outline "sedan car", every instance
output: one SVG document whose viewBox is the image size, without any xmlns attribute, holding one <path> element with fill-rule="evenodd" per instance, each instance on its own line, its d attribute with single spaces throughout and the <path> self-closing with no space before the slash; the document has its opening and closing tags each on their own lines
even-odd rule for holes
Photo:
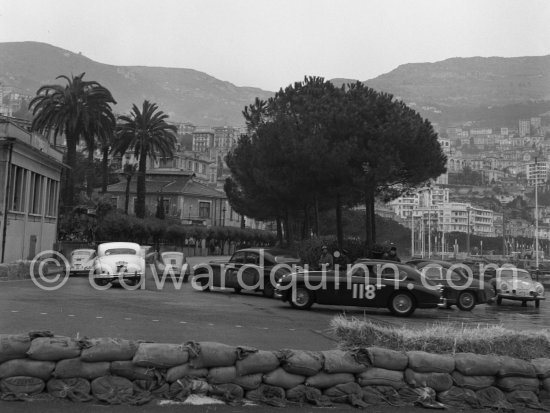
<svg viewBox="0 0 550 413">
<path fill-rule="evenodd" d="M 139 244 L 126 242 L 112 242 L 100 244 L 97 251 L 97 256 L 94 267 L 94 280 L 97 285 L 103 286 L 112 283 L 116 283 L 130 285 L 135 285 L 140 282 L 145 273 L 145 259 L 141 251 Z"/>
<path fill-rule="evenodd" d="M 209 291 L 211 287 L 227 287 L 232 288 L 239 294 L 242 290 L 255 291 L 261 291 L 263 295 L 270 298 L 274 296 L 275 286 L 277 282 L 282 276 L 295 270 L 301 263 L 300 258 L 290 251 L 274 248 L 247 248 L 236 251 L 227 262 L 214 261 L 204 264 L 193 266 L 194 282 L 202 286 L 203 291 Z"/>
<path fill-rule="evenodd" d="M 496 277 L 490 281 L 495 290 L 497 304 L 500 305 L 503 299 L 521 301 L 523 306 L 526 306 L 528 301 L 534 301 L 537 308 L 540 306 L 540 301 L 545 300 L 543 285 L 539 282 L 533 280 L 529 272 L 523 269 L 519 269 L 511 267 L 502 267 L 497 270 Z"/>
<path fill-rule="evenodd" d="M 93 249 L 76 249 L 71 252 L 70 261 L 70 275 L 87 275 L 94 267 L 94 263 L 96 256 L 96 251 Z"/>
<path fill-rule="evenodd" d="M 303 271 L 286 275 L 281 279 L 277 286 L 276 295 L 284 301 L 289 302 L 292 307 L 303 310 L 308 309 L 315 303 L 323 305 L 352 306 L 383 308 L 388 308 L 395 316 L 409 316 L 418 308 L 436 308 L 445 304 L 445 300 L 442 296 L 442 288 L 429 280 L 423 279 L 421 273 L 409 266 L 391 261 L 379 260 L 359 260 L 345 272 L 329 271 Z"/>
<path fill-rule="evenodd" d="M 421 272 L 423 276 L 435 283 L 443 286 L 443 296 L 446 300 L 446 305 L 448 308 L 455 305 L 461 310 L 466 311 L 471 311 L 478 304 L 482 304 L 492 302 L 494 295 L 494 290 L 490 284 L 475 278 L 465 269 L 470 267 L 462 266 L 461 264 L 438 260 L 428 260 L 418 259 L 407 262 L 407 264 L 412 266 Z"/>
<path fill-rule="evenodd" d="M 180 276 L 183 275 L 183 281 L 187 282 L 190 274 L 190 270 L 184 253 L 175 251 L 167 251 L 160 253 L 154 252 L 146 255 L 146 264 L 153 264 L 157 274 L 162 275 L 166 272 L 172 274 L 179 279 Z"/>
</svg>

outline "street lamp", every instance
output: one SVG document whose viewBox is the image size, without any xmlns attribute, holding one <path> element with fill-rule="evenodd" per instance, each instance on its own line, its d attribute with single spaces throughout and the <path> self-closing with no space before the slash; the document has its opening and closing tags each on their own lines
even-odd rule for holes
<svg viewBox="0 0 550 413">
<path fill-rule="evenodd" d="M 535 159 L 535 244 L 536 266 L 537 271 L 539 268 L 539 259 L 538 236 L 538 182 L 538 160 L 536 156 Z"/>
<path fill-rule="evenodd" d="M 470 213 L 471 207 L 469 206 L 466 208 L 467 212 L 467 237 L 466 252 L 469 257 L 470 254 Z"/>
<path fill-rule="evenodd" d="M 374 231 L 374 219 L 372 185 L 371 180 L 372 176 L 371 174 L 372 170 L 369 162 L 362 162 L 362 168 L 365 175 L 365 200 L 366 224 L 365 229 L 367 256 L 370 257 L 372 253 L 375 236 Z"/>
<path fill-rule="evenodd" d="M 222 227 L 226 226 L 225 225 L 225 220 L 226 208 L 225 203 L 222 208 Z"/>
</svg>

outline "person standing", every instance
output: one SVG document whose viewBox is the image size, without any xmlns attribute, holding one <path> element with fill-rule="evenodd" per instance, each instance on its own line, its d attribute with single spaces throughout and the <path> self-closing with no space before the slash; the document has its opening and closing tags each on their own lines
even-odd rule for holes
<svg viewBox="0 0 550 413">
<path fill-rule="evenodd" d="M 397 262 L 401 262 L 400 258 L 397 255 L 396 247 L 392 245 L 389 251 L 390 252 L 385 253 L 383 257 L 383 259 Z"/>
<path fill-rule="evenodd" d="M 319 263 L 318 263 L 320 268 L 325 270 L 329 270 L 333 269 L 334 264 L 332 255 L 328 251 L 328 247 L 324 244 L 321 248 L 322 253 L 319 259 Z"/>
</svg>

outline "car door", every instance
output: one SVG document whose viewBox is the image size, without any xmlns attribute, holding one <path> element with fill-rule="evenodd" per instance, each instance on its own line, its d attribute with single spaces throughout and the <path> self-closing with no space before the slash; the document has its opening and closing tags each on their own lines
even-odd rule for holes
<svg viewBox="0 0 550 413">
<path fill-rule="evenodd" d="M 233 255 L 228 263 L 224 266 L 222 268 L 220 272 L 220 278 L 224 279 L 220 281 L 220 286 L 232 288 L 238 287 L 239 285 L 237 278 L 238 271 L 246 262 L 246 251 L 236 251 Z"/>
</svg>

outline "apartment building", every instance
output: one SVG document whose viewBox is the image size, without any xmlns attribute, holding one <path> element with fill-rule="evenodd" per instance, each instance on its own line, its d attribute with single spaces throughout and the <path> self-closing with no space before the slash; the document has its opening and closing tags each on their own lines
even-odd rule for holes
<svg viewBox="0 0 550 413">
<path fill-rule="evenodd" d="M 53 148 L 48 141 L 38 134 L 29 132 L 27 129 L 7 118 L 0 118 L 0 177 L 4 190 L 0 191 L 0 262 L 11 262 L 21 259 L 33 259 L 38 252 L 46 250 L 53 250 L 57 237 L 58 209 L 61 173 L 63 167 L 62 154 Z"/>
</svg>

